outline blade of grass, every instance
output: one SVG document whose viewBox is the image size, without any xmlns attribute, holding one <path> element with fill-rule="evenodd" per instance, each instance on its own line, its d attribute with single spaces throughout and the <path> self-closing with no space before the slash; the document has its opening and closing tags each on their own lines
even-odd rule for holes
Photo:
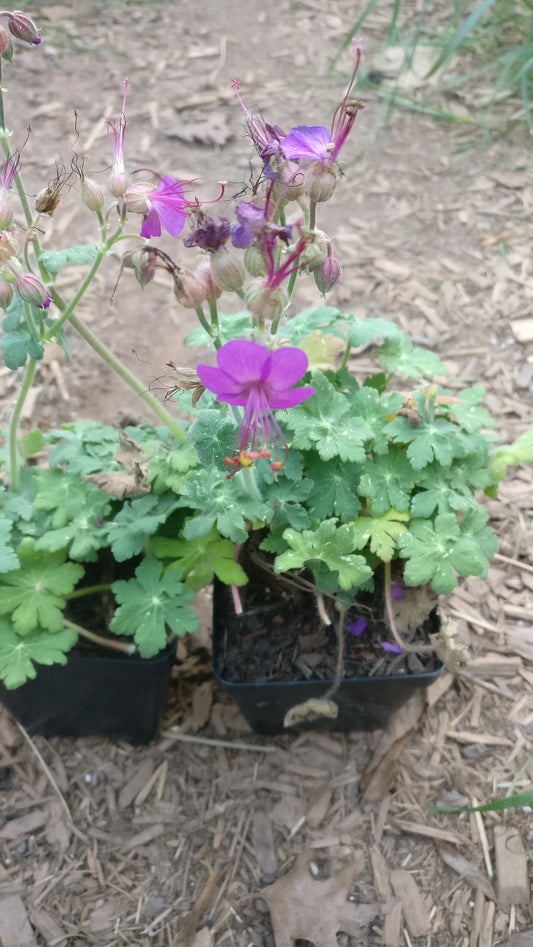
<svg viewBox="0 0 533 947">
<path fill-rule="evenodd" d="M 433 806 L 429 807 L 432 811 L 461 813 L 465 812 L 484 812 L 502 810 L 515 807 L 524 806 L 533 806 L 533 790 L 529 790 L 511 796 L 488 803 L 472 807 L 439 807 Z"/>
<path fill-rule="evenodd" d="M 424 78 L 430 79 L 454 53 L 477 23 L 494 4 L 497 0 L 484 0 L 467 18 L 442 52 L 433 66 Z"/>
</svg>

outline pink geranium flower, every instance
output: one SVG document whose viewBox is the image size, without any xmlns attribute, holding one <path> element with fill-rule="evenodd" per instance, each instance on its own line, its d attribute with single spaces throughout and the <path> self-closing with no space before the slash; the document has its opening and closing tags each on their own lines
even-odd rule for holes
<svg viewBox="0 0 533 947">
<path fill-rule="evenodd" d="M 178 236 L 183 229 L 186 219 L 186 208 L 191 205 L 185 199 L 182 183 L 169 176 L 163 176 L 156 188 L 146 193 L 146 204 L 147 214 L 143 223 L 140 235 L 146 238 L 161 236 L 161 225 L 172 236 Z"/>
<path fill-rule="evenodd" d="M 244 413 L 232 452 L 232 456 L 223 460 L 227 465 L 235 468 L 234 473 L 241 467 L 251 466 L 258 457 L 271 458 L 273 452 L 275 460 L 270 463 L 274 471 L 280 470 L 287 456 L 288 448 L 284 436 L 273 414 L 273 410 L 291 408 L 301 403 L 314 394 L 315 389 L 309 386 L 293 387 L 307 373 L 308 359 L 303 350 L 293 347 L 284 347 L 271 352 L 260 344 L 247 340 L 232 340 L 221 347 L 217 353 L 217 367 L 201 364 L 197 365 L 197 373 L 203 385 L 218 396 L 216 400 L 244 407 Z M 285 458 L 280 461 L 280 444 Z"/>
</svg>

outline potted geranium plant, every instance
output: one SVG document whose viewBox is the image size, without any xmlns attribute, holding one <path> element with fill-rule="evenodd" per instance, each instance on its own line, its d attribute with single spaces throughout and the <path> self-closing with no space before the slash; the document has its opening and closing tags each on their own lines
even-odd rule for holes
<svg viewBox="0 0 533 947">
<path fill-rule="evenodd" d="M 1 78 L 1 68 L 13 58 L 13 46 L 38 47 L 42 38 L 30 17 L 20 11 L 2 13 L 6 27 L 0 27 L 0 139 L 5 155 L 0 184 L 0 301 L 4 312 L 0 349 L 6 367 L 19 374 L 18 392 L 6 423 L 4 444 L 0 455 L 0 697 L 30 731 L 51 734 L 97 733 L 145 742 L 157 733 L 163 695 L 175 653 L 172 638 L 197 629 L 198 618 L 190 608 L 197 587 L 212 580 L 213 568 L 224 578 L 239 581 L 242 573 L 233 560 L 233 545 L 212 532 L 204 543 L 203 569 L 192 576 L 194 560 L 188 559 L 182 569 L 166 567 L 156 552 L 156 538 L 179 536 L 188 512 L 176 503 L 184 473 L 199 462 L 182 426 L 77 316 L 76 308 L 91 286 L 101 264 L 117 242 L 130 236 L 141 245 L 164 228 L 176 235 L 186 219 L 183 186 L 171 177 L 146 174 L 141 182 L 126 173 L 124 151 L 126 93 L 120 120 L 109 123 L 112 157 L 110 197 L 84 173 L 81 158 L 73 162 L 72 178 L 78 177 L 84 228 L 91 212 L 95 223 L 95 243 L 51 249 L 41 237 L 47 218 L 57 212 L 64 180 L 61 176 L 31 200 L 22 180 L 23 154 L 11 149 Z M 69 333 L 78 333 L 152 411 L 155 423 L 115 430 L 97 419 L 64 425 L 61 429 L 23 431 L 20 419 L 39 364 L 50 344 L 60 344 L 70 360 Z M 83 267 L 77 288 L 67 300 L 60 289 L 60 274 L 65 266 Z M 134 266 L 135 249 L 122 262 Z"/>
<path fill-rule="evenodd" d="M 273 734 L 301 724 L 345 729 L 378 727 L 418 687 L 428 683 L 458 651 L 436 612 L 437 597 L 450 593 L 461 576 L 485 576 L 497 543 L 478 493 L 493 492 L 506 464 L 532 458 L 532 437 L 527 434 L 510 449 L 494 450 L 493 420 L 482 404 L 484 391 L 479 385 L 453 393 L 433 382 L 447 373 L 435 354 L 413 346 L 407 334 L 386 319 L 356 318 L 323 304 L 294 314 L 290 300 L 298 275 L 310 274 L 322 296 L 341 278 L 330 237 L 317 228 L 317 211 L 334 192 L 338 175 L 337 158 L 362 104 L 350 96 L 361 56 L 358 43 L 352 80 L 330 126 L 298 126 L 287 132 L 252 115 L 241 101 L 238 81 L 234 82 L 261 165 L 251 194 L 235 206 L 236 224 L 195 212 L 185 245 L 200 249 L 195 265 L 186 271 L 159 257 L 175 282 L 177 298 L 196 309 L 202 325 L 187 341 L 208 346 L 216 352 L 216 363 L 201 361 L 189 383 L 194 390 L 197 415 L 186 436 L 196 447 L 201 467 L 187 472 L 178 503 L 197 512 L 184 525 L 182 536 L 160 548 L 169 558 L 183 554 L 184 542 L 200 545 L 213 528 L 236 544 L 236 555 L 250 580 L 240 591 L 215 582 L 213 662 L 219 684 L 235 697 L 254 729 Z M 217 301 L 223 290 L 235 291 L 245 302 L 245 311 L 220 317 Z M 373 345 L 374 372 L 358 371 L 357 352 Z M 155 251 L 144 249 L 146 266 Z"/>
</svg>

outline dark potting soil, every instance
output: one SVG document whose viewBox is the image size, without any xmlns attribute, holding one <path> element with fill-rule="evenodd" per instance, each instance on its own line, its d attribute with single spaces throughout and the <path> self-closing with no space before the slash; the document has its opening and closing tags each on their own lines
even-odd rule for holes
<svg viewBox="0 0 533 947">
<path fill-rule="evenodd" d="M 276 576 L 263 570 L 262 576 L 247 568 L 250 582 L 239 590 L 243 613 L 236 616 L 230 588 L 218 587 L 215 597 L 216 619 L 220 624 L 222 639 L 216 647 L 216 670 L 223 679 L 235 683 L 246 682 L 332 680 L 336 675 L 339 651 L 338 637 L 339 611 L 331 598 L 325 598 L 325 607 L 332 624 L 326 625 L 320 617 L 315 594 L 300 588 L 302 577 Z M 393 643 L 393 638 L 385 617 L 385 605 L 382 586 L 378 575 L 375 592 L 362 594 L 356 605 L 345 614 L 343 638 L 344 648 L 341 678 L 382 676 L 431 672 L 441 665 L 434 652 L 404 652 L 400 654 L 387 653 L 381 643 Z M 438 632 L 439 624 L 436 608 L 432 608 L 430 613 L 414 630 L 403 636 L 409 644 L 429 645 L 429 635 Z M 355 636 L 346 629 L 358 618 L 366 618 L 367 626 L 362 636 Z"/>
</svg>

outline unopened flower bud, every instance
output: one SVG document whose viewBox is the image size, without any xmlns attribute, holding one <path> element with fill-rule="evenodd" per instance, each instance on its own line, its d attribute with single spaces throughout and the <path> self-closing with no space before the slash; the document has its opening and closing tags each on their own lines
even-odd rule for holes
<svg viewBox="0 0 533 947">
<path fill-rule="evenodd" d="M 13 288 L 11 284 L 4 281 L 0 281 L 0 307 L 5 310 L 8 308 L 12 301 L 14 293 L 13 292 Z"/>
<path fill-rule="evenodd" d="M 291 161 L 274 156 L 270 162 L 273 184 L 273 193 L 277 199 L 282 199 L 286 201 L 298 200 L 304 194 L 304 177 L 302 171 L 296 163 Z"/>
<path fill-rule="evenodd" d="M 194 274 L 198 280 L 202 283 L 205 288 L 205 299 L 217 299 L 223 291 L 217 279 L 212 266 L 212 260 L 211 255 L 200 257 L 195 268 Z"/>
<path fill-rule="evenodd" d="M 262 281 L 258 280 L 249 285 L 246 292 L 246 303 L 250 311 L 257 316 L 261 324 L 274 321 L 282 315 L 288 303 L 288 296 L 281 288 L 271 289 L 265 286 Z"/>
<path fill-rule="evenodd" d="M 18 243 L 14 235 L 8 230 L 5 229 L 0 232 L 0 264 L 7 262 L 9 260 L 16 255 L 18 248 Z"/>
<path fill-rule="evenodd" d="M 244 283 L 245 271 L 241 262 L 234 255 L 222 250 L 212 254 L 211 262 L 214 275 L 217 282 L 223 290 L 231 292 L 240 292 Z"/>
<path fill-rule="evenodd" d="M 14 212 L 11 198 L 5 190 L 0 189 L 0 229 L 8 228 L 12 224 L 14 217 Z"/>
<path fill-rule="evenodd" d="M 50 304 L 51 299 L 49 294 L 41 279 L 33 274 L 25 273 L 18 276 L 16 280 L 16 291 L 23 301 L 39 308 L 47 308 Z"/>
<path fill-rule="evenodd" d="M 193 273 L 188 270 L 181 270 L 174 275 L 174 292 L 177 300 L 186 308 L 191 308 L 195 309 L 203 304 L 208 297 L 205 284 Z"/>
<path fill-rule="evenodd" d="M 10 41 L 9 36 L 6 30 L 2 27 L 0 27 L 0 56 L 8 49 L 10 45 Z"/>
<path fill-rule="evenodd" d="M 315 230 L 305 233 L 306 241 L 306 245 L 298 261 L 305 264 L 311 269 L 313 269 L 321 264 L 326 259 L 330 242 L 326 234 L 320 230 Z"/>
<path fill-rule="evenodd" d="M 341 279 L 342 271 L 339 261 L 331 255 L 328 255 L 321 265 L 313 269 L 313 275 L 317 286 L 320 292 L 323 296 L 334 288 Z"/>
<path fill-rule="evenodd" d="M 95 212 L 101 209 L 104 204 L 104 195 L 102 190 L 98 184 L 93 180 L 84 176 L 81 185 L 81 196 L 84 203 L 89 210 Z"/>
<path fill-rule="evenodd" d="M 336 185 L 336 171 L 334 165 L 323 164 L 320 162 L 314 162 L 309 168 L 306 173 L 305 180 L 305 190 L 311 200 L 318 203 L 326 201 L 333 195 Z"/>
<path fill-rule="evenodd" d="M 139 182 L 127 187 L 121 196 L 123 196 L 126 207 L 129 212 L 143 214 L 147 214 L 149 210 L 147 199 L 149 193 L 154 190 L 154 185 L 144 182 Z"/>
<path fill-rule="evenodd" d="M 122 265 L 125 268 L 130 268 L 134 270 L 136 278 L 142 289 L 153 279 L 157 265 L 158 254 L 154 248 L 146 247 L 133 251 L 129 251 L 123 256 Z"/>
<path fill-rule="evenodd" d="M 8 18 L 8 27 L 13 37 L 32 45 L 39 45 L 41 42 L 41 36 L 31 18 L 21 11 L 14 11 L 7 14 Z"/>
<path fill-rule="evenodd" d="M 109 188 L 113 196 L 118 199 L 122 198 L 128 189 L 129 181 L 127 173 L 123 170 L 117 167 L 113 167 L 109 181 Z"/>
<path fill-rule="evenodd" d="M 256 277 L 266 276 L 267 268 L 264 261 L 262 253 L 257 244 L 251 243 L 246 249 L 244 253 L 244 264 L 247 271 L 251 276 Z"/>
</svg>

